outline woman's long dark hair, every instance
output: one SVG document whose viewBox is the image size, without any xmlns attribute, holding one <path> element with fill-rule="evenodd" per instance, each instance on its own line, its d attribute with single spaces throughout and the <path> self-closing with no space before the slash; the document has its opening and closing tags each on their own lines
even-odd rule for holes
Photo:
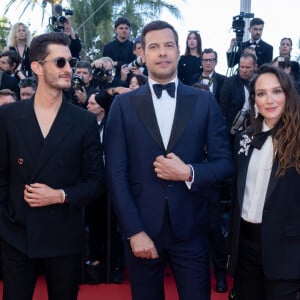
<svg viewBox="0 0 300 300">
<path fill-rule="evenodd" d="M 273 139 L 275 152 L 278 159 L 278 168 L 275 175 L 279 177 L 284 175 L 289 167 L 295 167 L 298 173 L 300 174 L 300 100 L 291 77 L 282 70 L 281 69 L 270 64 L 263 64 L 258 70 L 250 85 L 250 110 L 251 120 L 254 130 L 254 134 L 259 132 L 262 130 L 263 116 L 259 114 L 257 118 L 255 118 L 254 103 L 255 105 L 255 88 L 257 80 L 261 75 L 268 73 L 272 74 L 276 76 L 286 97 L 284 110 L 279 120 L 274 129 Z"/>
</svg>

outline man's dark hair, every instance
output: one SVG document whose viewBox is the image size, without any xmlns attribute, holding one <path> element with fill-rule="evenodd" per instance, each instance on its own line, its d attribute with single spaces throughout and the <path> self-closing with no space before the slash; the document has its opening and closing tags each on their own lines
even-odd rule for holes
<svg viewBox="0 0 300 300">
<path fill-rule="evenodd" d="M 37 82 L 34 77 L 27 77 L 25 78 L 20 80 L 18 85 L 20 89 L 21 88 L 32 87 L 35 91 L 37 88 Z"/>
<path fill-rule="evenodd" d="M 245 52 L 241 54 L 240 59 L 241 60 L 243 58 L 247 58 L 251 57 L 253 60 L 254 64 L 258 63 L 257 62 L 257 58 L 255 54 L 249 52 Z"/>
<path fill-rule="evenodd" d="M 93 71 L 91 64 L 89 63 L 91 62 L 81 60 L 80 62 L 79 60 L 76 66 L 75 71 L 78 68 L 83 68 L 88 69 L 88 71 L 91 75 Z"/>
<path fill-rule="evenodd" d="M 30 45 L 29 53 L 29 58 L 30 62 L 36 61 L 40 61 L 45 59 L 49 53 L 48 45 L 52 44 L 61 45 L 69 47 L 70 43 L 70 38 L 66 35 L 62 33 L 58 32 L 50 32 L 52 33 L 48 33 L 42 34 L 33 38 Z"/>
<path fill-rule="evenodd" d="M 262 19 L 258 18 L 253 18 L 250 22 L 250 27 L 251 27 L 255 25 L 264 25 L 264 21 Z"/>
<path fill-rule="evenodd" d="M 218 56 L 216 51 L 211 48 L 205 48 L 202 52 L 202 57 L 204 53 L 208 54 L 212 53 L 216 56 L 215 57 L 216 62 L 218 60 Z"/>
<path fill-rule="evenodd" d="M 120 17 L 115 21 L 114 26 L 115 30 L 119 25 L 124 24 L 125 24 L 129 27 L 131 27 L 131 25 L 128 19 L 123 17 Z"/>
<path fill-rule="evenodd" d="M 141 37 L 142 41 L 142 46 L 145 50 L 145 37 L 148 32 L 153 31 L 167 29 L 169 29 L 174 33 L 176 46 L 178 47 L 178 34 L 177 32 L 172 25 L 164 21 L 159 20 L 155 20 L 145 25 L 142 31 Z"/>
<path fill-rule="evenodd" d="M 13 50 L 9 50 L 5 51 L 0 54 L 0 58 L 4 57 L 8 57 L 8 62 L 11 67 L 12 67 L 14 63 L 15 65 L 15 70 L 20 63 L 21 62 L 21 58 L 17 52 Z"/>
</svg>

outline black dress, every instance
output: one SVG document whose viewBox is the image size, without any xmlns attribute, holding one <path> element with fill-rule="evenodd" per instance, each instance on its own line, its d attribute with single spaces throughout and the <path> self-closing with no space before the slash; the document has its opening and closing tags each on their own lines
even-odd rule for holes
<svg viewBox="0 0 300 300">
<path fill-rule="evenodd" d="M 190 55 L 182 55 L 178 63 L 178 77 L 184 84 L 191 85 L 191 80 L 193 75 L 197 73 L 202 73 L 201 57 L 200 56 L 198 57 Z"/>
</svg>

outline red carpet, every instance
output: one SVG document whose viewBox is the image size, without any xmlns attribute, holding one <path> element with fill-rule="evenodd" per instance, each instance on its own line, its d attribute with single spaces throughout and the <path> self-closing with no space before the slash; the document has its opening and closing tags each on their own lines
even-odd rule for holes
<svg viewBox="0 0 300 300">
<path fill-rule="evenodd" d="M 81 285 L 80 287 L 78 300 L 95 300 L 99 299 L 112 300 L 130 300 L 131 298 L 129 282 L 126 278 L 123 284 L 109 284 L 87 285 Z M 166 300 L 174 300 L 178 299 L 177 293 L 172 275 L 170 275 L 165 277 Z M 35 292 L 33 300 L 47 300 L 47 294 L 45 282 L 42 276 L 38 281 Z M 212 293 L 211 300 L 228 300 L 228 293 L 215 293 L 214 290 L 215 282 L 212 278 Z M 2 300 L 2 281 L 0 281 L 0 299 Z M 229 285 L 231 286 L 231 281 L 229 281 Z"/>
</svg>

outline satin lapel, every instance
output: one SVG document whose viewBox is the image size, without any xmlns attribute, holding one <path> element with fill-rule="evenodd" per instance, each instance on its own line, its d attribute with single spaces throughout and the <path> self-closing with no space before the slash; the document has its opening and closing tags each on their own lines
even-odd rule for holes
<svg viewBox="0 0 300 300">
<path fill-rule="evenodd" d="M 146 128 L 159 147 L 164 151 L 165 151 L 165 149 L 160 132 L 156 117 L 152 99 L 148 84 L 147 84 L 141 89 L 146 91 L 147 92 L 132 96 L 132 103 L 139 118 Z"/>
<path fill-rule="evenodd" d="M 187 125 L 191 118 L 192 113 L 195 109 L 196 101 L 201 101 L 195 96 L 183 93 L 182 83 L 179 83 L 177 93 L 177 97 L 175 113 L 174 119 L 173 123 L 170 137 L 167 149 L 167 152 L 170 152 L 176 144 L 179 139 L 183 133 Z"/>
<path fill-rule="evenodd" d="M 270 196 L 274 190 L 279 180 L 280 179 L 276 178 L 275 174 L 278 167 L 278 160 L 277 156 L 276 156 L 273 164 L 270 176 L 270 178 L 269 182 L 266 196 L 265 205 L 267 205 Z"/>
<path fill-rule="evenodd" d="M 60 108 L 52 126 L 45 140 L 41 151 L 39 155 L 36 159 L 36 163 L 33 174 L 32 181 L 34 181 L 34 179 L 38 174 L 43 167 L 50 161 L 51 156 L 56 155 L 59 150 L 60 152 L 60 146 L 64 141 L 67 134 L 72 134 L 71 130 L 72 124 L 72 118 L 69 111 L 66 109 L 69 104 L 64 100 Z"/>
<path fill-rule="evenodd" d="M 238 172 L 237 177 L 238 175 L 237 182 L 237 195 L 239 200 L 240 208 L 242 208 L 244 194 L 245 190 L 245 186 L 247 175 L 248 166 L 250 161 L 250 159 L 253 149 L 254 148 L 250 147 L 247 156 L 242 153 L 243 154 L 238 154 L 238 163 L 239 169 L 238 167 Z"/>
</svg>

